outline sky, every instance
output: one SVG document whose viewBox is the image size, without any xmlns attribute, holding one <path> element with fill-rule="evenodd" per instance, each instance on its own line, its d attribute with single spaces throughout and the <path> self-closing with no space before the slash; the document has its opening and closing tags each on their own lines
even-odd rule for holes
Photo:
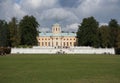
<svg viewBox="0 0 120 83">
<path fill-rule="evenodd" d="M 23 16 L 28 15 L 33 15 L 37 20 L 40 25 L 39 29 L 40 29 L 41 32 L 51 31 L 52 25 L 56 23 L 58 23 L 61 25 L 62 29 L 62 31 L 76 32 L 78 28 L 78 25 L 82 22 L 83 18 L 88 18 L 86 17 L 94 16 L 97 21 L 98 21 L 100 25 L 106 24 L 112 19 L 116 19 L 120 25 L 120 0 L 0 0 L 0 19 L 5 20 L 8 22 L 10 21 L 12 17 L 16 17 L 19 22 L 23 17 Z"/>
</svg>

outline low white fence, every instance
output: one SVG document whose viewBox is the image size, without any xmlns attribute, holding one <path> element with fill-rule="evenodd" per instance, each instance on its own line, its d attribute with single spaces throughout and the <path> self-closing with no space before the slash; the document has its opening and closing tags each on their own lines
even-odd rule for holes
<svg viewBox="0 0 120 83">
<path fill-rule="evenodd" d="M 115 54 L 115 52 L 114 48 L 99 48 L 85 47 L 78 47 L 64 48 L 60 48 L 46 47 L 37 47 L 33 48 L 12 48 L 11 53 L 14 54 L 51 54 L 60 53 L 75 54 Z"/>
</svg>

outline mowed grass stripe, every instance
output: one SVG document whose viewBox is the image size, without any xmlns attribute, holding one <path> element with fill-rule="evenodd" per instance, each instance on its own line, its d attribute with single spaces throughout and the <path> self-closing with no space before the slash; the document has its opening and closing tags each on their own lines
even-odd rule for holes
<svg viewBox="0 0 120 83">
<path fill-rule="evenodd" d="M 55 55 L 57 54 L 51 55 L 44 55 L 46 54 L 41 55 L 37 54 L 32 54 L 24 55 L 26 54 L 22 54 L 20 55 L 14 55 L 4 56 L 0 57 L 0 83 L 120 83 L 120 56 L 118 55 L 77 55 Z"/>
</svg>

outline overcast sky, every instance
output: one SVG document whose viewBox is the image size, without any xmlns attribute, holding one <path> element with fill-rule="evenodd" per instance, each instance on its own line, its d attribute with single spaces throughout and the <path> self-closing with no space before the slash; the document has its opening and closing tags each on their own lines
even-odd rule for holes
<svg viewBox="0 0 120 83">
<path fill-rule="evenodd" d="M 12 17 L 17 17 L 19 21 L 23 16 L 27 15 L 31 15 L 35 16 L 40 25 L 40 30 L 43 31 L 47 31 L 51 30 L 52 23 L 53 24 L 57 22 L 57 23 L 61 24 L 62 28 L 62 30 L 67 31 L 77 31 L 78 27 L 77 27 L 82 21 L 82 19 L 90 16 L 94 16 L 99 23 L 100 24 L 105 24 L 109 22 L 112 18 L 117 20 L 120 24 L 120 0 L 0 0 L 0 19 L 4 19 L 5 20 L 10 21 Z"/>
</svg>

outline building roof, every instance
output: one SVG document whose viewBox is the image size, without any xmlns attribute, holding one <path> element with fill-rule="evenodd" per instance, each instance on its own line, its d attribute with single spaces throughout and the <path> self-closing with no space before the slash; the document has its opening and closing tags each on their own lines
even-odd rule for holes
<svg viewBox="0 0 120 83">
<path fill-rule="evenodd" d="M 56 34 L 52 33 L 47 33 L 41 32 L 43 33 L 39 33 L 39 36 L 44 37 L 57 36 L 58 37 L 62 36 L 71 37 L 75 37 L 76 35 L 76 33 L 60 33 Z"/>
</svg>

